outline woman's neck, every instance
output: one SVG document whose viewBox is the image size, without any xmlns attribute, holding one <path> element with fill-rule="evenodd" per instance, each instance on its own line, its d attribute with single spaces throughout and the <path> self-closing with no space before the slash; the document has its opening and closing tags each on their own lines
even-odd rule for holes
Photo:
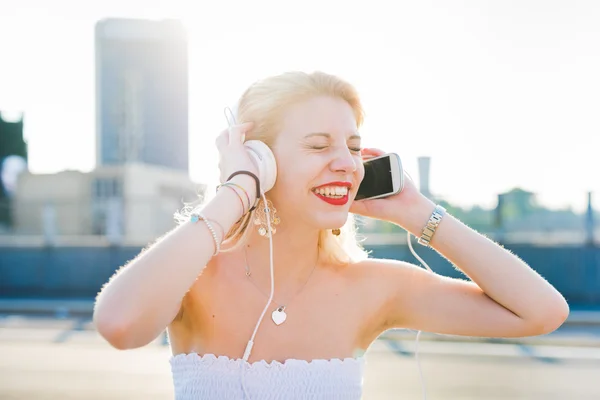
<svg viewBox="0 0 600 400">
<path fill-rule="evenodd" d="M 319 233 L 318 229 L 298 226 L 294 227 L 278 226 L 277 231 L 272 237 L 273 243 L 273 259 L 275 286 L 292 290 L 296 289 L 299 285 L 303 285 L 318 263 L 319 248 L 318 244 L 319 238 Z M 259 235 L 254 226 L 249 226 L 253 231 L 244 247 L 244 255 L 247 267 L 251 273 L 254 280 L 263 288 L 270 288 L 270 257 L 269 238 Z"/>
</svg>

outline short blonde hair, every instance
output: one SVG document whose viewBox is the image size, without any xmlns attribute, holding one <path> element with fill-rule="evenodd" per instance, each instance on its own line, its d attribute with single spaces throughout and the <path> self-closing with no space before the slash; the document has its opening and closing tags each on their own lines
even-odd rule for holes
<svg viewBox="0 0 600 400">
<path fill-rule="evenodd" d="M 288 72 L 260 80 L 251 85 L 242 95 L 237 106 L 236 119 L 239 124 L 252 121 L 254 125 L 253 129 L 245 135 L 247 140 L 258 140 L 262 141 L 272 148 L 276 139 L 276 135 L 281 129 L 283 112 L 292 105 L 317 96 L 329 96 L 344 100 L 351 106 L 358 128 L 363 124 L 364 112 L 357 91 L 352 85 L 336 76 L 317 71 L 312 73 L 298 72 Z M 350 214 L 338 237 L 333 235 L 330 230 L 321 230 L 319 234 L 319 248 L 322 259 L 333 264 L 345 264 L 367 258 L 367 254 L 360 244 L 357 238 L 357 231 L 354 216 Z M 245 243 L 252 226 L 251 222 L 254 218 L 255 211 L 251 211 L 241 218 L 230 230 L 226 235 L 222 247 L 224 251 L 232 251 Z M 183 215 L 183 220 L 188 220 L 187 215 Z"/>
</svg>

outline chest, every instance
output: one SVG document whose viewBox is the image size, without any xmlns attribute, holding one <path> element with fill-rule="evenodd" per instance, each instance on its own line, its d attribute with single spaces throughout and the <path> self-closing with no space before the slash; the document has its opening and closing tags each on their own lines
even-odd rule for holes
<svg viewBox="0 0 600 400">
<path fill-rule="evenodd" d="M 360 342 L 361 334 L 368 322 L 370 308 L 368 302 L 358 294 L 349 280 L 328 278 L 317 280 L 289 300 L 284 293 L 275 292 L 274 301 L 270 303 L 257 330 L 250 360 L 282 361 L 288 359 L 324 359 L 353 357 L 362 353 Z M 263 292 L 248 280 L 241 279 L 234 281 L 213 281 L 209 284 L 200 284 L 192 290 L 186 318 L 195 321 L 186 332 L 189 351 L 225 355 L 231 358 L 241 358 L 268 301 L 268 292 Z M 285 321 L 277 325 L 273 319 L 273 312 L 277 312 L 281 304 L 285 304 Z M 283 318 L 283 313 L 276 313 L 275 318 Z"/>
</svg>

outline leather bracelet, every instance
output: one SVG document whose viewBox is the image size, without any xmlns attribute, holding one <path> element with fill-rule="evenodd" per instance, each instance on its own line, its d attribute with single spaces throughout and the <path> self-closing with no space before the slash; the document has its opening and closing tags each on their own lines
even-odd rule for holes
<svg viewBox="0 0 600 400">
<path fill-rule="evenodd" d="M 418 239 L 418 243 L 424 246 L 429 247 L 436 230 L 446 212 L 445 208 L 437 204 L 436 206 L 423 230 L 421 235 Z"/>
<path fill-rule="evenodd" d="M 254 205 L 249 209 L 249 212 L 254 210 L 258 204 L 260 197 L 261 194 L 260 189 L 260 182 L 258 177 L 253 173 L 249 171 L 243 170 L 239 171 L 237 171 L 232 174 L 228 177 L 226 181 L 230 180 L 235 176 L 242 174 L 250 176 L 255 180 L 256 186 L 256 193 L 255 195 L 256 197 Z"/>
</svg>

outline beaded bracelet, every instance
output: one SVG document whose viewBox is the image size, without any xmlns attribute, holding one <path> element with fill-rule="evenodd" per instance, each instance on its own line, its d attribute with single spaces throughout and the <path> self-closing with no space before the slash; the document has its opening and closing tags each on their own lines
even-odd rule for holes
<svg viewBox="0 0 600 400">
<path fill-rule="evenodd" d="M 201 212 L 193 212 L 190 217 L 190 222 L 195 223 L 201 220 L 205 223 L 211 234 L 214 240 L 215 248 L 215 253 L 212 255 L 215 256 L 220 252 L 220 243 L 217 235 L 216 232 L 211 223 Z"/>
</svg>

